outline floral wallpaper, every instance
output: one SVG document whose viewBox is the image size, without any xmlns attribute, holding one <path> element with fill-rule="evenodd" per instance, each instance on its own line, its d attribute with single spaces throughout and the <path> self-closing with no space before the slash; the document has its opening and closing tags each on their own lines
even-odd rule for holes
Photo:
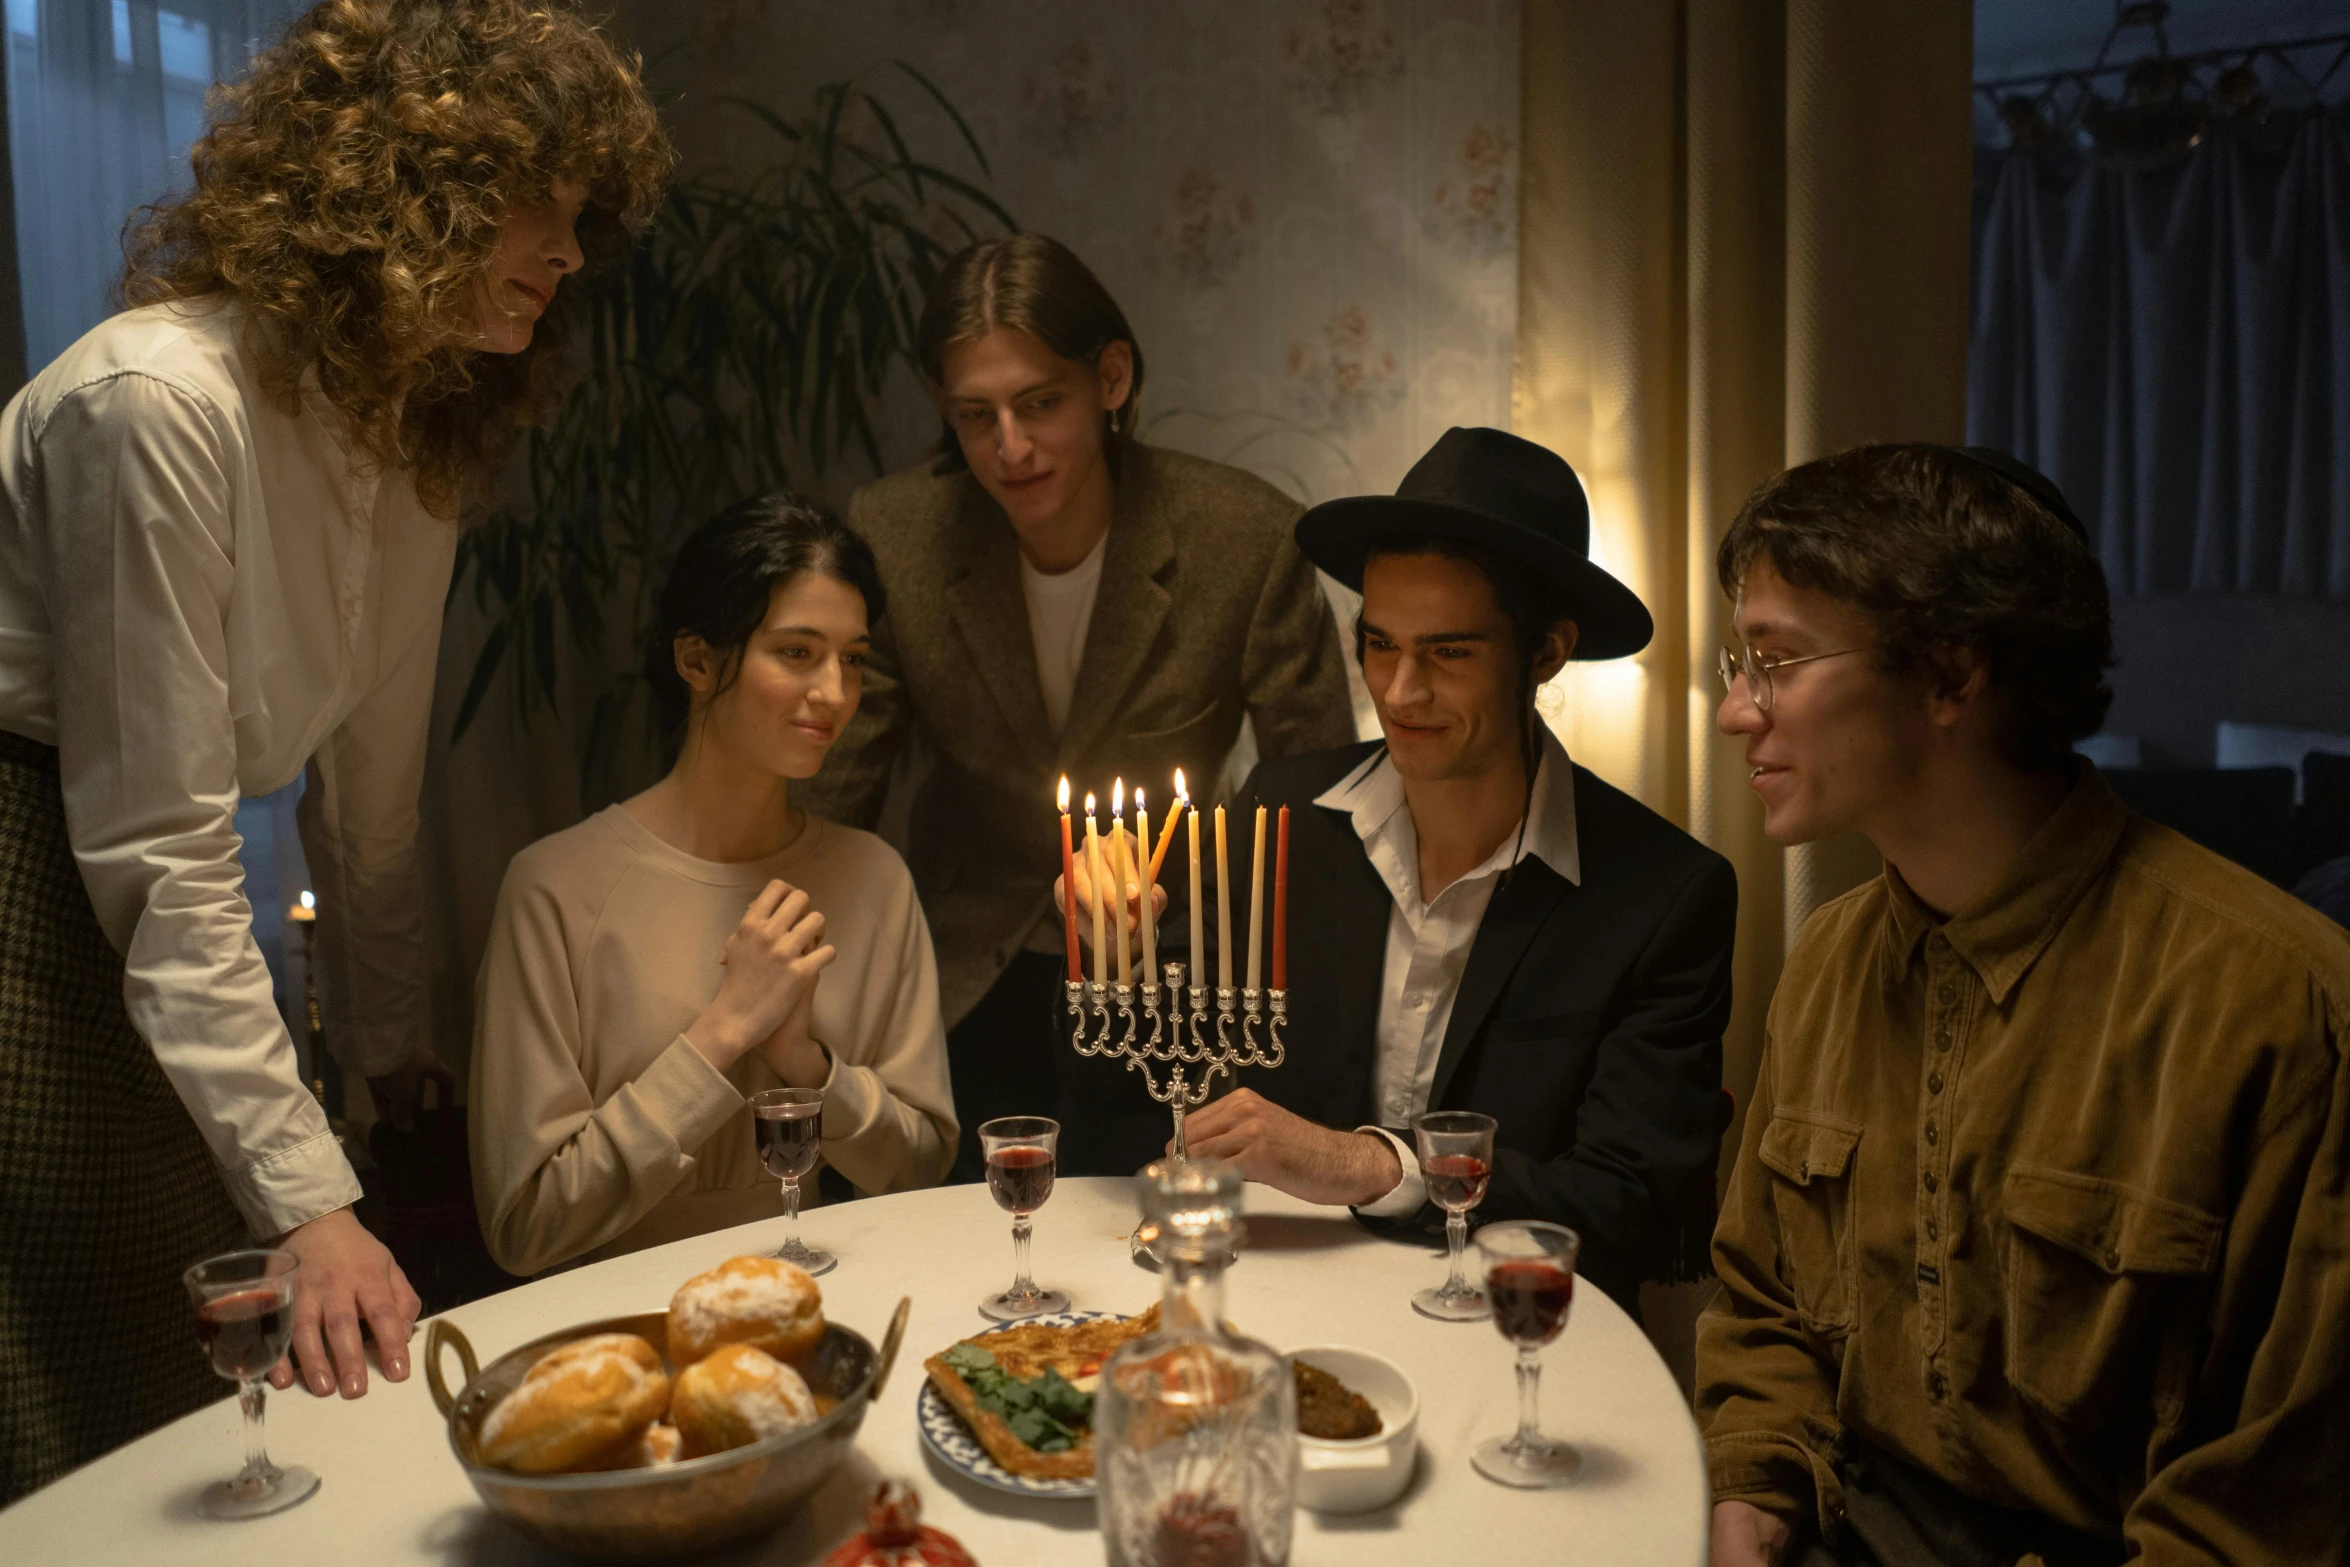
<svg viewBox="0 0 2350 1567">
<path fill-rule="evenodd" d="M 620 18 L 670 109 L 689 164 L 723 161 L 742 123 L 720 100 L 739 93 L 799 114 L 815 86 L 901 59 L 929 77 L 966 116 L 994 166 L 990 187 L 1025 226 L 1062 237 L 1095 269 L 1126 309 L 1146 354 L 1145 438 L 1249 467 L 1306 501 L 1389 488 L 1449 424 L 1508 424 L 1516 307 L 1518 0 L 1291 0 L 1112 7 L 1067 0 L 699 0 L 690 10 L 638 0 Z M 915 461 L 936 424 L 910 383 L 892 428 L 892 465 Z M 906 130 L 942 150 L 950 133 L 935 108 L 901 93 Z"/>
</svg>

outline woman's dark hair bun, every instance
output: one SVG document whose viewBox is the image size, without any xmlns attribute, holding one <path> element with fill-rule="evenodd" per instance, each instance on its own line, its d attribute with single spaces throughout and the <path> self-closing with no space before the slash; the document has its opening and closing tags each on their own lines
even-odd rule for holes
<svg viewBox="0 0 2350 1567">
<path fill-rule="evenodd" d="M 836 578 L 861 593 L 870 624 L 885 614 L 885 594 L 870 546 L 829 511 L 790 493 L 772 492 L 736 502 L 694 529 L 680 544 L 672 560 L 659 598 L 658 612 L 643 649 L 643 670 L 665 740 L 672 749 L 682 740 L 694 694 L 676 669 L 675 645 L 680 636 L 696 636 L 721 656 L 719 692 L 739 675 L 742 654 L 765 617 L 775 586 L 802 572 L 815 571 Z"/>
</svg>

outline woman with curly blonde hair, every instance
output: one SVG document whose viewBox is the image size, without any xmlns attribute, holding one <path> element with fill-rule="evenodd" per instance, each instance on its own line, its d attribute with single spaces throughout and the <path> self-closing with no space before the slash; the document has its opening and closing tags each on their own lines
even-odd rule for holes
<svg viewBox="0 0 2350 1567">
<path fill-rule="evenodd" d="M 461 497 L 520 426 L 550 406 L 569 276 L 622 249 L 656 204 L 672 156 L 635 65 L 562 0 L 326 0 L 214 100 L 188 194 L 146 213 L 129 235 L 124 310 L 69 347 L 0 414 L 0 1081 L 0 1504 L 218 1393 L 192 1345 L 179 1272 L 202 1256 L 260 1242 L 300 1259 L 293 1354 L 274 1380 L 357 1398 L 366 1388 L 365 1324 L 387 1378 L 403 1380 L 417 1295 L 350 1211 L 360 1187 L 298 1070 L 250 924 L 233 821 L 238 800 L 309 775 L 300 820 L 320 906 L 313 962 L 338 1054 L 397 1116 L 434 1063 L 424 1043 L 421 893 L 414 844 L 437 647 Z"/>
</svg>

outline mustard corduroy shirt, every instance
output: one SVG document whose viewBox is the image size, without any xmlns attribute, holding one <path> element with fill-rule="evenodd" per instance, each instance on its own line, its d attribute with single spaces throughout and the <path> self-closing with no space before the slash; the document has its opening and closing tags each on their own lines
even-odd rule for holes
<svg viewBox="0 0 2350 1567">
<path fill-rule="evenodd" d="M 2345 1561 L 2350 1437 L 2350 1188 L 2342 1046 L 2350 1027 L 2350 934 L 2264 881 L 2129 811 L 2086 765 L 2067 799 L 1978 905 L 1938 922 L 1892 871 L 1817 912 L 1792 953 L 1773 1002 L 1761 1072 L 1713 1249 L 1724 1290 L 1699 1324 L 1699 1406 L 1714 1493 L 1836 1529 L 1843 1517 L 1835 1460 L 1858 1438 L 1933 1472 L 1966 1494 L 2135 1544 L 2145 1562 L 2317 1563 Z"/>
</svg>

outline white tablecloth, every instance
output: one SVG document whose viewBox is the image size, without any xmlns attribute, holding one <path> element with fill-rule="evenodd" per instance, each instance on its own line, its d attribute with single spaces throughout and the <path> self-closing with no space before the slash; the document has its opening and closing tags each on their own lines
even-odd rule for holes
<svg viewBox="0 0 2350 1567">
<path fill-rule="evenodd" d="M 1345 1214 L 1249 1187 L 1250 1246 L 1228 1274 L 1227 1313 L 1243 1330 L 1281 1349 L 1317 1341 L 1354 1345 L 1386 1355 L 1411 1372 L 1422 1396 L 1419 1473 L 1393 1508 L 1351 1518 L 1299 1513 L 1292 1560 L 1298 1564 L 1575 1563 L 1702 1567 L 1707 1503 L 1698 1436 L 1674 1382 L 1635 1324 L 1597 1289 L 1579 1290 L 1566 1333 L 1546 1351 L 1542 1396 L 1545 1428 L 1583 1448 L 1586 1470 L 1574 1489 L 1521 1493 L 1487 1482 L 1469 1467 L 1470 1448 L 1515 1423 L 1511 1350 L 1488 1324 L 1437 1324 L 1411 1311 L 1410 1291 L 1442 1277 L 1440 1255 L 1371 1238 Z M 419 1366 L 404 1385 L 376 1379 L 357 1403 L 273 1394 L 268 1417 L 271 1455 L 320 1472 L 321 1492 L 289 1512 L 253 1523 L 210 1523 L 192 1513 L 195 1494 L 241 1461 L 240 1416 L 229 1398 L 110 1454 L 0 1513 L 0 1561 L 28 1566 L 78 1562 L 360 1567 L 378 1563 L 550 1563 L 560 1560 L 510 1532 L 481 1508 L 452 1455 Z M 863 1494 L 881 1472 L 915 1479 L 929 1521 L 958 1536 L 987 1567 L 1103 1561 L 1092 1503 L 1020 1499 L 981 1488 L 927 1460 L 913 1412 L 924 1355 L 987 1328 L 974 1303 L 1010 1280 L 1009 1221 L 979 1185 L 864 1200 L 807 1214 L 805 1238 L 837 1251 L 841 1265 L 821 1280 L 828 1315 L 878 1341 L 901 1294 L 915 1302 L 904 1352 L 848 1463 L 783 1530 L 716 1560 L 779 1566 L 814 1562 L 858 1525 Z M 664 1307 L 679 1282 L 729 1256 L 776 1246 L 780 1221 L 673 1244 L 535 1282 L 451 1313 L 485 1362 L 529 1339 L 580 1321 Z M 1130 1262 L 1124 1238 L 1135 1217 L 1126 1180 L 1065 1180 L 1035 1221 L 1035 1275 L 1083 1307 L 1133 1313 L 1158 1298 L 1158 1278 Z"/>
</svg>

